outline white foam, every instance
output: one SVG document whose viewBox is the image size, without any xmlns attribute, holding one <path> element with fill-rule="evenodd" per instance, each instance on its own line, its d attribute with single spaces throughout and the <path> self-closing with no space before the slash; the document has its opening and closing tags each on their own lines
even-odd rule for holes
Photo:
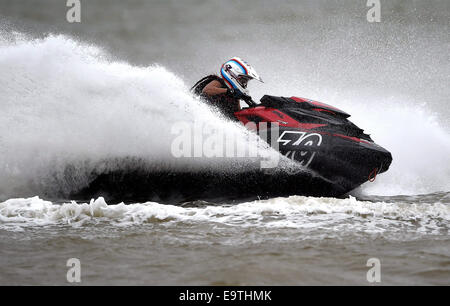
<svg viewBox="0 0 450 306">
<path fill-rule="evenodd" d="M 353 103 L 348 100 L 341 101 L 342 106 L 352 110 L 352 116 L 351 120 L 371 134 L 374 140 L 392 153 L 393 161 L 389 171 L 379 176 L 374 183 L 367 183 L 363 186 L 364 192 L 369 194 L 390 195 L 408 194 L 409 195 L 430 193 L 440 191 L 450 191 L 450 134 L 427 107 L 423 102 L 415 100 L 404 102 L 409 98 L 401 95 L 385 97 L 381 92 L 377 98 L 358 95 L 366 103 Z"/>
<path fill-rule="evenodd" d="M 294 196 L 287 198 L 277 198 L 269 200 L 249 202 L 231 206 L 181 207 L 150 202 L 130 205 L 109 205 L 101 198 L 80 204 L 73 202 L 61 204 L 54 204 L 36 197 L 24 199 L 13 199 L 0 203 L 0 228 L 8 230 L 21 230 L 31 227 L 39 227 L 52 225 L 85 226 L 94 226 L 101 222 L 114 226 L 126 227 L 151 223 L 165 223 L 169 226 L 175 226 L 179 223 L 214 223 L 228 226 L 297 229 L 303 232 L 313 231 L 318 229 L 330 232 L 348 231 L 373 233 L 396 232 L 412 232 L 432 234 L 447 234 L 450 227 L 450 205 L 443 203 L 410 203 L 406 202 L 394 203 L 359 201 L 352 197 L 347 199 L 321 198 Z"/>
</svg>

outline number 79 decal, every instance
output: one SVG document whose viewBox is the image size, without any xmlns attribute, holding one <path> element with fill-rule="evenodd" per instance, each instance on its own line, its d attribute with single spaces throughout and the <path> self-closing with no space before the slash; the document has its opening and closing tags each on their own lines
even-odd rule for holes
<svg viewBox="0 0 450 306">
<path fill-rule="evenodd" d="M 315 133 L 311 133 L 296 131 L 284 131 L 280 136 L 277 141 L 284 146 L 291 144 L 291 146 L 315 146 L 319 147 L 322 143 L 322 135 Z M 307 167 L 310 165 L 315 156 L 317 152 L 305 151 L 287 151 L 285 156 L 300 163 L 301 166 Z"/>
</svg>

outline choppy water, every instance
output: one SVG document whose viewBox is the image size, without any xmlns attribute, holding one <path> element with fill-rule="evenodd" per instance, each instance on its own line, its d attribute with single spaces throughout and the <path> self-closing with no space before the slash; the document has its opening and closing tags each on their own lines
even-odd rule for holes
<svg viewBox="0 0 450 306">
<path fill-rule="evenodd" d="M 448 100 L 449 92 L 449 1 L 392 1 L 382 4 L 382 23 L 367 24 L 365 1 L 246 1 L 230 5 L 225 1 L 113 1 L 85 2 L 82 23 L 76 25 L 65 22 L 65 6 L 56 1 L 4 1 L 0 2 L 0 261 L 0 284 L 66 284 L 67 259 L 75 257 L 82 262 L 82 284 L 242 284 L 249 285 L 292 284 L 366 284 L 367 260 L 374 257 L 381 260 L 382 284 L 450 284 L 450 145 Z M 194 167 L 169 157 L 170 132 L 160 128 L 168 121 L 201 119 L 232 131 L 240 128 L 219 119 L 189 95 L 188 87 L 204 74 L 215 72 L 225 58 L 240 55 L 253 64 L 265 81 L 264 85 L 249 85 L 255 99 L 265 94 L 300 95 L 332 104 L 349 112 L 354 122 L 371 133 L 374 140 L 392 152 L 394 159 L 391 170 L 342 199 L 299 197 L 279 198 L 238 204 L 190 203 L 180 206 L 145 203 L 126 205 L 109 205 L 100 198 L 87 203 L 74 203 L 69 200 L 49 202 L 42 195 L 77 188 L 89 183 L 89 173 L 121 168 L 119 163 L 103 161 L 128 156 L 143 158 L 150 164 L 168 168 Z M 202 166 L 229 169 L 229 161 L 220 165 L 203 159 Z M 68 165 L 74 176 L 64 176 Z"/>
<path fill-rule="evenodd" d="M 231 205 L 217 206 L 205 203 L 183 207 L 150 203 L 109 206 L 101 199 L 81 204 L 71 203 L 55 204 L 35 198 L 10 200 L 0 204 L 0 226 L 2 262 L 2 283 L 64 284 L 67 270 L 66 260 L 73 257 L 80 259 L 82 266 L 82 282 L 86 284 L 213 284 L 241 285 L 300 284 L 366 284 L 366 263 L 369 258 L 380 258 L 382 265 L 382 281 L 386 284 L 447 284 L 450 270 L 450 193 L 441 193 L 427 196 L 400 197 L 382 202 L 359 201 L 354 198 L 345 199 L 294 197 L 282 198 Z"/>
</svg>

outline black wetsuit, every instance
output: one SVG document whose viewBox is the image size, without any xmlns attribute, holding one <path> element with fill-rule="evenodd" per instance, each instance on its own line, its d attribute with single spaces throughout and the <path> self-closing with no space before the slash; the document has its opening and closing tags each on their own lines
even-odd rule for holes
<svg viewBox="0 0 450 306">
<path fill-rule="evenodd" d="M 214 80 L 220 82 L 222 88 L 227 88 L 224 80 L 216 75 L 210 75 L 203 78 L 196 83 L 192 88 L 193 93 L 197 95 L 210 102 L 210 104 L 217 108 L 222 114 L 228 118 L 234 120 L 238 120 L 234 114 L 234 113 L 240 110 L 240 103 L 239 99 L 237 99 L 226 93 L 212 96 L 207 95 L 202 92 L 205 87 L 209 83 Z"/>
</svg>

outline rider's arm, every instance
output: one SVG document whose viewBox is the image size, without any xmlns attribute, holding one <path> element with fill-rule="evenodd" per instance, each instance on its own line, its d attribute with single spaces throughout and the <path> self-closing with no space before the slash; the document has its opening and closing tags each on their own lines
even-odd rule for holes
<svg viewBox="0 0 450 306">
<path fill-rule="evenodd" d="M 214 80 L 212 81 L 206 85 L 202 91 L 204 94 L 211 96 L 227 93 L 227 88 L 225 88 L 221 87 L 221 83 L 218 81 Z"/>
</svg>

